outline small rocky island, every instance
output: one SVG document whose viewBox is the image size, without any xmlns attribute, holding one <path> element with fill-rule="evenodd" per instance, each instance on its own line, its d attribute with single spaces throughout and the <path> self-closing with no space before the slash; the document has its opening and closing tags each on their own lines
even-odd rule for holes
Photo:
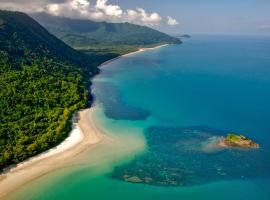
<svg viewBox="0 0 270 200">
<path fill-rule="evenodd" d="M 258 144 L 250 139 L 249 139 L 242 135 L 239 135 L 231 133 L 226 136 L 228 137 L 224 137 L 219 141 L 218 145 L 221 147 L 232 147 L 249 148 L 257 149 L 259 148 L 259 144 Z"/>
</svg>

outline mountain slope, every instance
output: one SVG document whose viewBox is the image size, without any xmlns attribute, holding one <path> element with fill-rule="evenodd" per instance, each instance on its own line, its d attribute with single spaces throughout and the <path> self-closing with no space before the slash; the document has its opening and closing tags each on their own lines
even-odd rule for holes
<svg viewBox="0 0 270 200">
<path fill-rule="evenodd" d="M 79 109 L 85 107 L 88 102 L 88 88 L 90 75 L 95 75 L 98 71 L 96 65 L 92 64 L 92 58 L 74 50 L 51 34 L 35 21 L 25 14 L 17 12 L 0 11 L 0 171 L 6 166 L 10 164 L 17 163 L 31 156 L 35 155 L 56 145 L 66 137 L 71 128 L 71 116 L 74 111 Z"/>
<path fill-rule="evenodd" d="M 29 17 L 22 13 L 16 12 L 1 11 L 0 15 L 2 23 L 3 28 L 1 29 L 0 36 L 2 40 L 0 42 L 1 50 L 5 50 L 11 52 L 17 52 L 16 57 L 18 58 L 22 56 L 35 56 L 44 55 L 56 58 L 57 59 L 61 59 L 73 64 L 78 64 L 82 67 L 87 68 L 92 68 L 89 64 L 91 61 L 90 57 L 78 52 L 67 45 L 52 35 L 35 21 Z"/>
<path fill-rule="evenodd" d="M 178 39 L 170 36 L 148 27 L 136 25 L 128 23 L 118 23 L 96 22 L 88 20 L 72 19 L 61 17 L 52 16 L 44 13 L 37 13 L 30 15 L 35 19 L 41 24 L 48 30 L 66 43 L 75 48 L 82 49 L 88 49 L 94 46 L 128 46 L 149 46 L 168 43 L 171 44 L 179 43 L 182 42 Z"/>
</svg>

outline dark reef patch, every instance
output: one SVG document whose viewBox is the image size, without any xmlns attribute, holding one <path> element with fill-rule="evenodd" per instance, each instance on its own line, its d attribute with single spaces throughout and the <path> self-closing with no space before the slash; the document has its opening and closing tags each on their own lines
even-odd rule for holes
<svg viewBox="0 0 270 200">
<path fill-rule="evenodd" d="M 99 96 L 98 97 L 100 101 L 104 105 L 105 111 L 106 116 L 112 119 L 121 120 L 144 120 L 149 117 L 151 113 L 145 110 L 139 108 L 133 107 L 127 105 L 123 102 L 119 93 L 116 88 L 112 83 L 108 83 L 98 82 L 95 86 L 95 96 Z"/>
<path fill-rule="evenodd" d="M 270 153 L 262 149 L 258 150 L 224 149 L 209 151 L 205 151 L 205 146 L 211 144 L 212 138 L 218 137 L 227 133 L 227 132 L 205 127 L 150 127 L 145 133 L 148 145 L 148 150 L 145 154 L 138 157 L 128 164 L 122 166 L 116 167 L 110 177 L 133 183 L 141 183 L 159 186 L 188 186 L 202 184 L 221 180 L 238 179 L 270 177 Z"/>
</svg>

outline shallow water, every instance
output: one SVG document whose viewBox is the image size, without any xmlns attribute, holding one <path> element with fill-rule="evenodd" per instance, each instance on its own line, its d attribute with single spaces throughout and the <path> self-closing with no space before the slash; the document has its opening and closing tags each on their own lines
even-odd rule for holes
<svg viewBox="0 0 270 200">
<path fill-rule="evenodd" d="M 202 199 L 251 199 L 270 200 L 270 125 L 269 121 L 270 109 L 270 37 L 248 36 L 195 36 L 185 41 L 182 45 L 173 45 L 163 48 L 131 55 L 104 66 L 100 75 L 95 78 L 93 86 L 97 107 L 95 115 L 95 119 L 99 127 L 115 140 L 112 144 L 101 144 L 81 157 L 77 165 L 56 171 L 28 185 L 13 195 L 12 199 L 94 199 L 187 199 L 191 200 Z M 261 150 L 216 149 L 211 145 L 216 138 L 229 132 L 234 132 L 243 134 L 258 142 L 261 146 Z M 130 178 L 137 183 L 131 183 L 124 181 Z"/>
</svg>

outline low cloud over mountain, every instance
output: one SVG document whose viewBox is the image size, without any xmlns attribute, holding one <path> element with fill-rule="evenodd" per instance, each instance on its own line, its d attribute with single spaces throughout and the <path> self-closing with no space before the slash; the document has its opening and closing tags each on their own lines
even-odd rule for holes
<svg viewBox="0 0 270 200">
<path fill-rule="evenodd" d="M 106 0 L 47 0 L 38 1 L 36 0 L 1 0 L 0 7 L 1 9 L 17 10 L 27 12 L 46 12 L 53 15 L 74 18 L 90 19 L 98 21 L 121 22 L 128 22 L 142 25 L 153 26 L 159 25 L 161 23 L 166 23 L 171 26 L 179 25 L 177 21 L 171 17 L 165 18 L 161 17 L 159 13 L 155 12 L 148 12 L 142 8 L 128 9 L 124 9 L 119 5 L 111 4 Z"/>
</svg>

